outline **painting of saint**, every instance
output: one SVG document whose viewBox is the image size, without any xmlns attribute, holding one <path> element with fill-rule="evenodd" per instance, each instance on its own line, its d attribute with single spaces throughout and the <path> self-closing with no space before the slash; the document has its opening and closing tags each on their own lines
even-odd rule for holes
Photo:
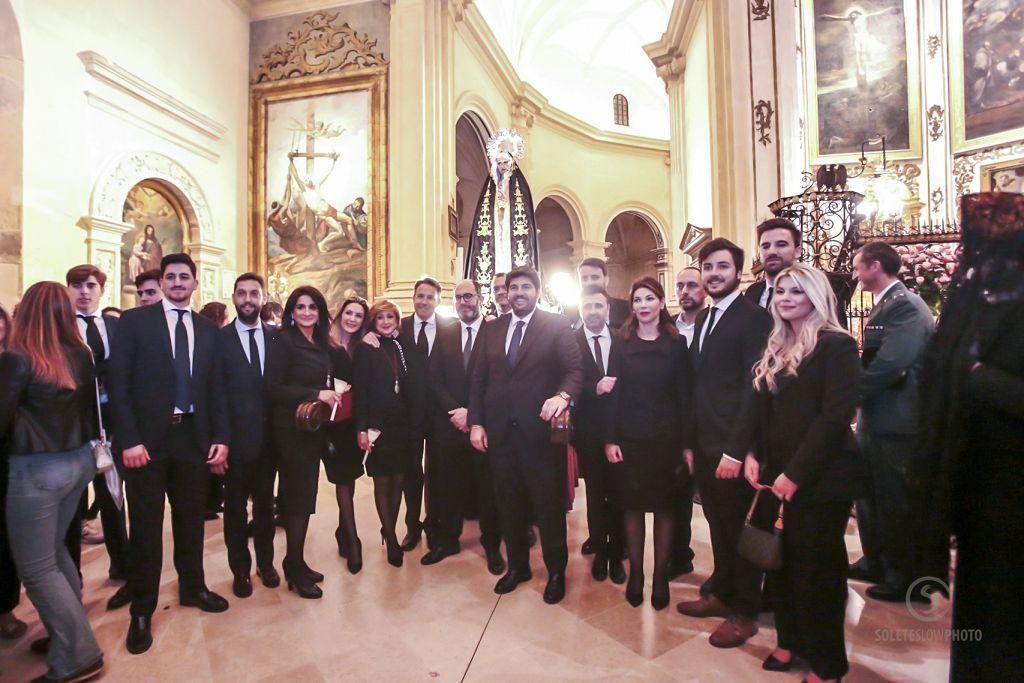
<svg viewBox="0 0 1024 683">
<path fill-rule="evenodd" d="M 962 4 L 962 50 L 963 84 L 964 134 L 967 142 L 1024 127 L 1024 3 L 1004 0 L 959 0 Z"/>
<path fill-rule="evenodd" d="M 185 224 L 180 212 L 164 189 L 152 181 L 145 181 L 131 188 L 125 200 L 122 219 L 133 226 L 122 238 L 122 290 L 133 292 L 134 278 L 142 272 L 159 267 L 163 254 L 184 251 Z"/>
</svg>

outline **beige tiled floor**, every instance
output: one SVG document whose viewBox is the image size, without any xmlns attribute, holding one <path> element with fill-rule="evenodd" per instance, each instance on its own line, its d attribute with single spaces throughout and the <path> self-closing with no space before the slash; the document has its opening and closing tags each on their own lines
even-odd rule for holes
<svg viewBox="0 0 1024 683">
<path fill-rule="evenodd" d="M 256 583 L 254 596 L 244 601 L 232 596 L 220 521 L 206 523 L 206 569 L 209 586 L 231 600 L 228 613 L 212 615 L 178 606 L 168 526 L 161 603 L 154 617 L 155 646 L 143 656 L 130 656 L 122 644 L 128 623 L 127 608 L 110 614 L 103 607 L 115 588 L 106 580 L 107 563 L 102 546 L 87 547 L 84 565 L 86 604 L 107 662 L 106 681 L 367 681 L 649 681 L 798 680 L 805 671 L 767 675 L 759 666 L 775 643 L 770 617 L 764 619 L 760 633 L 739 650 L 723 651 L 708 646 L 707 636 L 718 620 L 687 620 L 670 608 L 657 613 L 647 604 L 636 610 L 625 603 L 622 586 L 591 581 L 588 561 L 577 552 L 587 533 L 581 486 L 575 510 L 568 516 L 571 555 L 567 596 L 561 604 L 549 607 L 540 600 L 546 574 L 538 551 L 533 552 L 534 580 L 501 599 L 491 591 L 495 579 L 487 573 L 475 523 L 467 523 L 462 553 L 430 568 L 419 565 L 422 548 L 408 555 L 403 569 L 390 568 L 374 537 L 379 524 L 373 507 L 371 481 L 363 478 L 357 488 L 357 516 L 364 544 L 365 569 L 357 576 L 348 575 L 336 553 L 332 533 L 337 520 L 332 487 L 323 479 L 318 507 L 311 528 L 306 561 L 327 575 L 322 601 L 303 601 L 283 587 L 271 591 Z M 948 628 L 948 617 L 930 624 L 912 618 L 905 606 L 866 602 L 858 624 L 847 629 L 851 665 L 849 681 L 941 681 L 947 678 L 948 646 L 945 642 L 895 643 L 882 640 L 899 629 Z M 28 652 L 28 642 L 44 633 L 31 604 L 25 598 L 16 613 L 31 624 L 29 635 L 17 642 L 0 641 L 0 681 L 22 681 L 46 671 L 44 662 Z M 711 566 L 708 530 L 697 506 L 693 528 L 698 571 L 673 584 L 673 602 L 692 597 Z M 853 556 L 858 557 L 859 543 L 852 523 L 847 540 Z M 284 535 L 278 530 L 277 549 L 283 552 Z M 865 585 L 854 583 L 852 588 L 862 596 Z"/>
</svg>

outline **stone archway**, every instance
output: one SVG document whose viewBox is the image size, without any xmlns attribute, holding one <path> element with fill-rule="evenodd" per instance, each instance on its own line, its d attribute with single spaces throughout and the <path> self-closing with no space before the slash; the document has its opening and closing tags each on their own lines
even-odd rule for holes
<svg viewBox="0 0 1024 683">
<path fill-rule="evenodd" d="M 99 176 L 90 199 L 90 213 L 80 221 L 80 226 L 87 231 L 88 261 L 100 267 L 115 284 L 122 281 L 121 247 L 123 238 L 134 226 L 124 221 L 125 200 L 132 188 L 144 182 L 159 188 L 180 208 L 183 220 L 187 225 L 187 250 L 197 264 L 199 284 L 198 297 L 192 304 L 197 305 L 220 298 L 221 259 L 225 250 L 218 245 L 218 235 L 205 194 L 193 176 L 179 163 L 160 153 L 140 150 L 118 158 Z M 121 287 L 107 287 L 104 299 L 104 305 L 122 305 Z"/>
<path fill-rule="evenodd" d="M 610 293 L 621 298 L 627 297 L 632 283 L 641 277 L 648 276 L 656 277 L 662 286 L 666 286 L 668 267 L 668 253 L 662 232 L 649 216 L 635 210 L 626 210 L 617 214 L 609 223 L 605 234 L 607 261 L 610 279 Z"/>
<path fill-rule="evenodd" d="M 541 273 L 546 280 L 556 273 L 566 273 L 574 277 L 575 264 L 573 260 L 575 237 L 572 218 L 562 203 L 553 197 L 546 197 L 537 204 L 534 213 L 538 230 Z"/>
<path fill-rule="evenodd" d="M 485 122 L 480 115 L 473 111 L 467 111 L 458 118 L 455 126 L 456 176 L 456 194 L 457 232 L 454 236 L 457 248 L 467 249 L 477 202 L 489 173 L 486 151 L 486 142 L 490 134 Z M 462 263 L 457 263 L 456 280 L 462 277 Z"/>
</svg>

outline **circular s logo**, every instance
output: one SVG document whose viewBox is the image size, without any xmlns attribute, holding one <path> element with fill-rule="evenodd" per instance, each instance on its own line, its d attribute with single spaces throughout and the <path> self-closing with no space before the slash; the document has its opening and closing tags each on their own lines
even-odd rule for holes
<svg viewBox="0 0 1024 683">
<path fill-rule="evenodd" d="M 905 603 L 909 612 L 918 620 L 928 622 L 935 622 L 945 617 L 948 613 L 952 604 L 949 600 L 938 603 L 931 600 L 933 594 L 940 592 L 948 596 L 950 591 L 948 583 L 936 577 L 930 576 L 925 576 L 917 579 L 907 588 Z"/>
</svg>

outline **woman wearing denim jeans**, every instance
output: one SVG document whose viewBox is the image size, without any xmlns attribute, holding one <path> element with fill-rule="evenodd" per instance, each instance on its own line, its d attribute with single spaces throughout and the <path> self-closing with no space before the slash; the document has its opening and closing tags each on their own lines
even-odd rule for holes
<svg viewBox="0 0 1024 683">
<path fill-rule="evenodd" d="M 39 282 L 27 290 L 19 306 L 8 350 L 0 355 L 0 439 L 9 442 L 9 466 L 6 516 L 12 553 L 27 594 L 37 610 L 49 636 L 48 671 L 34 681 L 85 681 L 100 675 L 104 658 L 89 624 L 81 599 L 81 579 L 63 541 L 85 489 L 96 473 L 91 443 L 98 433 L 95 399 L 95 373 L 90 350 L 79 338 L 66 287 L 55 282 Z"/>
</svg>

